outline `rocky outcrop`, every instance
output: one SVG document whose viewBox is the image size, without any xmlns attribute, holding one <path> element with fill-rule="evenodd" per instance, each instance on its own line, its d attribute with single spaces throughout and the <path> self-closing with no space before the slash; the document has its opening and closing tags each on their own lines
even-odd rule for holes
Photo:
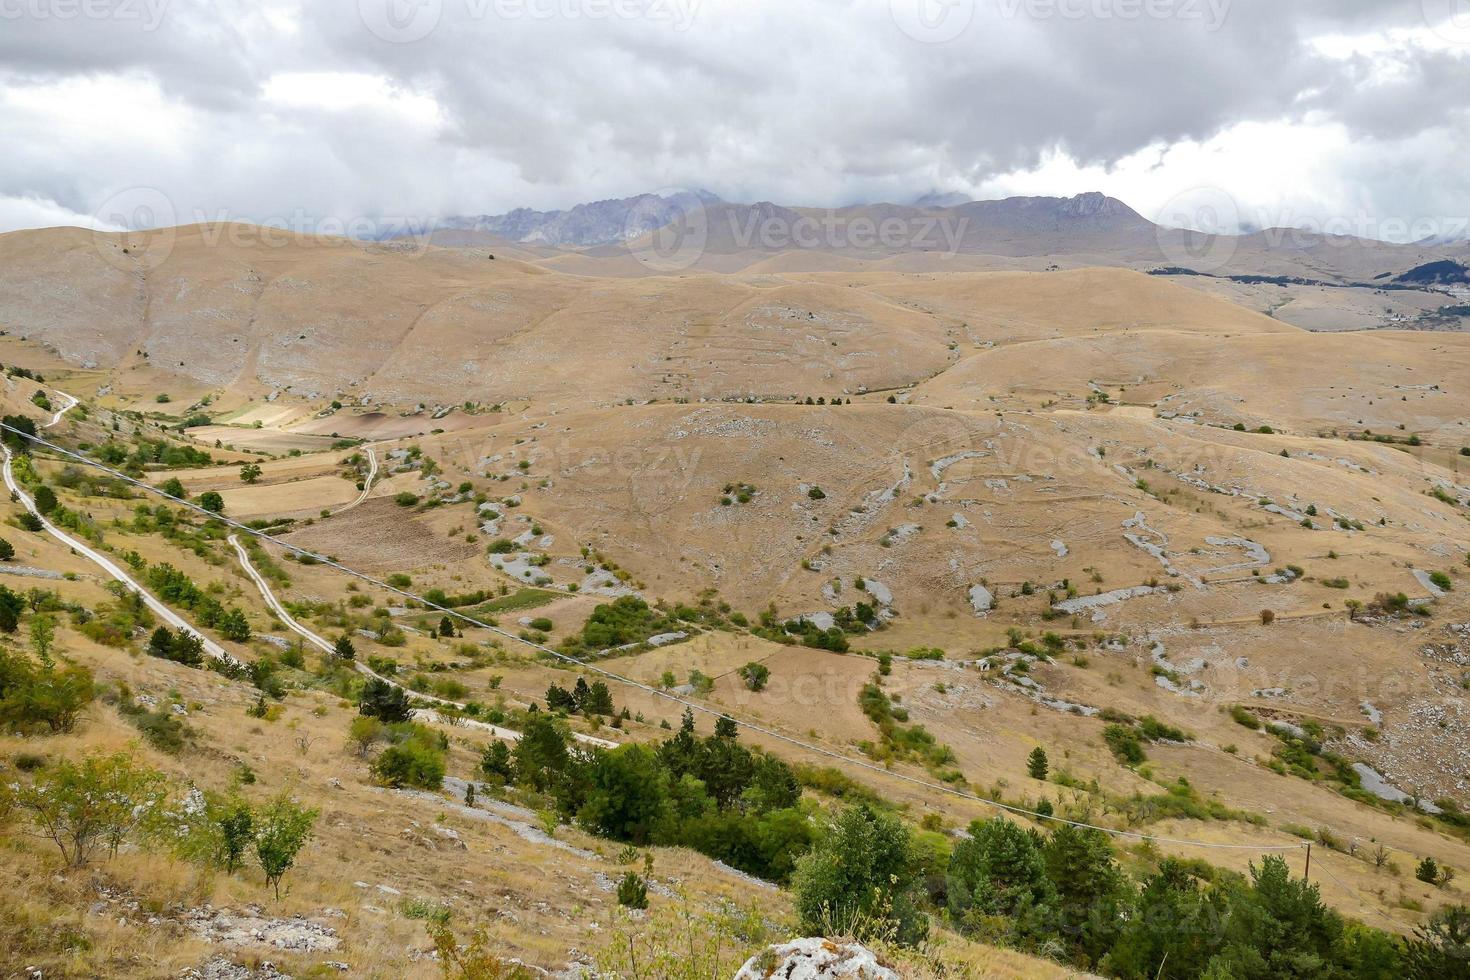
<svg viewBox="0 0 1470 980">
<path fill-rule="evenodd" d="M 882 965 L 873 952 L 858 944 L 839 944 L 823 938 L 805 938 L 770 947 L 747 961 L 733 980 L 765 980 L 770 977 L 785 980 L 826 980 L 830 978 L 850 978 L 854 980 L 899 980 L 899 975 L 891 969 Z"/>
</svg>

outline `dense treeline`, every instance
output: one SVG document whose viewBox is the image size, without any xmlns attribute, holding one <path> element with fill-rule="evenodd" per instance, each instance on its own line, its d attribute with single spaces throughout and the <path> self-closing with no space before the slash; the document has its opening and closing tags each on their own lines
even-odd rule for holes
<svg viewBox="0 0 1470 980">
<path fill-rule="evenodd" d="M 480 775 L 488 782 L 510 785 L 545 798 L 564 817 L 601 836 L 640 845 L 653 844 L 690 847 L 737 868 L 778 882 L 789 879 L 797 858 L 811 847 L 817 828 L 808 809 L 800 807 L 801 786 L 791 768 L 778 759 L 740 745 L 733 721 L 721 719 L 713 736 L 701 738 L 695 732 L 693 714 L 686 711 L 680 730 L 656 747 L 628 743 L 611 750 L 584 750 L 571 741 L 561 721 L 544 713 L 532 713 L 514 749 L 498 741 L 485 750 Z"/>
<path fill-rule="evenodd" d="M 967 837 L 954 846 L 939 874 L 932 849 L 922 845 L 898 820 L 863 804 L 846 809 L 796 866 L 793 882 L 802 929 L 808 933 L 849 934 L 909 943 L 923 939 L 928 929 L 925 906 L 964 934 L 1128 980 L 1187 978 L 1370 980 L 1470 977 L 1470 909 L 1454 905 L 1438 911 L 1407 941 L 1347 920 L 1323 904 L 1316 886 L 1291 874 L 1284 859 L 1269 855 L 1245 877 L 1201 862 L 1165 858 L 1136 880 L 1120 867 L 1108 834 L 1061 823 L 1045 835 L 1002 818 L 972 823 Z"/>
<path fill-rule="evenodd" d="M 1292 875 L 1284 859 L 1270 855 L 1242 875 L 1199 862 L 1142 855 L 1141 871 L 1125 871 L 1108 833 L 1058 822 L 1044 833 L 1005 818 L 974 822 L 958 843 L 935 831 L 914 831 L 870 797 L 831 818 L 813 799 L 802 800 L 802 780 L 787 763 L 739 744 L 734 720 L 721 718 L 712 737 L 699 737 L 689 711 L 677 733 L 654 746 L 627 744 L 611 750 L 585 750 L 572 741 L 561 718 L 532 711 L 515 746 L 494 742 L 483 753 L 479 774 L 486 783 L 514 787 L 599 836 L 638 845 L 687 846 L 750 873 L 791 885 L 802 931 L 911 944 L 924 940 L 936 920 L 979 941 L 1014 948 L 1127 980 L 1170 978 L 1373 980 L 1466 977 L 1470 959 L 1470 911 L 1458 906 L 1439 911 L 1408 941 L 1344 919 L 1323 904 L 1315 885 Z M 385 781 L 417 782 L 401 773 L 411 756 L 428 748 L 410 739 L 393 761 L 400 772 L 375 771 Z"/>
</svg>

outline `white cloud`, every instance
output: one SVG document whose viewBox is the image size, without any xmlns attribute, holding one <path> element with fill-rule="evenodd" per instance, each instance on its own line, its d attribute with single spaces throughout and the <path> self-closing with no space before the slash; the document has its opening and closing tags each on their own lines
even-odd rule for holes
<svg viewBox="0 0 1470 980">
<path fill-rule="evenodd" d="M 97 219 L 90 215 L 78 214 L 52 201 L 33 197 L 0 196 L 0 233 L 26 229 L 68 226 L 108 231 L 119 231 L 123 229 Z"/>
<path fill-rule="evenodd" d="M 201 214 L 300 223 L 365 215 L 413 217 L 555 206 L 669 186 L 707 187 L 730 199 L 816 205 L 911 199 L 934 189 L 983 195 L 1106 190 L 1151 214 L 1198 185 L 1224 190 L 1246 215 L 1302 213 L 1321 218 L 1378 208 L 1408 216 L 1470 213 L 1470 185 L 1451 164 L 1470 152 L 1470 109 L 1445 94 L 1470 89 L 1470 47 L 1425 18 L 1420 0 L 1235 0 L 1215 5 L 1220 21 L 1182 17 L 1200 2 L 1129 4 L 1162 17 L 1091 16 L 1108 3 L 963 0 L 948 6 L 969 18 L 925 44 L 887 0 L 424 0 L 411 10 L 432 15 L 418 40 L 393 44 L 371 15 L 412 0 L 171 0 L 155 32 L 134 23 L 7 21 L 0 37 L 0 195 L 47 200 L 84 215 L 128 187 L 154 188 L 182 218 Z"/>
</svg>

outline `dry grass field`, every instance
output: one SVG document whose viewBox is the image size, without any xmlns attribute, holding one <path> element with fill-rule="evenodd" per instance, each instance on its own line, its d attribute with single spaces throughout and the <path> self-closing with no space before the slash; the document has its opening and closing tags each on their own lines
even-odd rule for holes
<svg viewBox="0 0 1470 980">
<path fill-rule="evenodd" d="M 68 391 L 83 404 L 45 434 L 93 455 L 122 446 L 124 465 L 154 485 L 178 478 L 191 497 L 219 492 L 226 515 L 417 594 L 440 591 L 501 632 L 459 622 L 459 636 L 435 636 L 440 614 L 268 542 L 255 561 L 293 617 L 331 643 L 342 635 L 416 689 L 516 712 L 578 677 L 537 645 L 574 649 L 599 607 L 632 593 L 667 611 L 686 636 L 592 652 L 607 670 L 756 724 L 745 739 L 797 764 L 838 767 L 913 823 L 956 832 L 1000 802 L 1064 806 L 1125 832 L 1247 848 L 1222 850 L 1120 839 L 1124 864 L 1142 869 L 1164 852 L 1240 870 L 1280 846 L 1300 872 L 1307 835 L 1323 900 L 1347 915 L 1402 935 L 1439 905 L 1465 901 L 1463 881 L 1436 888 L 1413 877 L 1420 858 L 1470 870 L 1470 841 L 1443 820 L 1345 793 L 1341 781 L 1294 772 L 1265 722 L 1322 732 L 1322 749 L 1425 801 L 1470 808 L 1470 390 L 1470 339 L 1456 333 L 1310 332 L 1261 313 L 1248 295 L 1112 267 L 1033 271 L 1023 262 L 835 261 L 842 256 L 725 256 L 731 268 L 670 276 L 618 275 L 614 260 L 581 254 L 487 260 L 471 250 L 303 239 L 272 248 L 184 228 L 144 289 L 106 237 L 66 229 L 0 237 L 0 261 L 49 271 L 36 288 L 0 288 L 0 363 L 45 375 L 0 383 L 3 412 L 49 422 L 33 395 Z M 287 788 L 322 814 L 280 902 L 257 879 L 127 848 L 86 877 L 60 874 L 46 843 L 6 832 L 0 917 L 44 975 L 176 976 L 222 952 L 307 977 L 349 962 L 353 976 L 436 976 L 422 914 L 448 904 L 458 930 L 486 923 L 498 951 L 551 971 L 589 961 L 627 928 L 614 922 L 620 846 L 564 824 L 548 839 L 535 812 L 459 799 L 489 734 L 447 723 L 449 789 L 441 795 L 384 789 L 346 739 L 355 708 L 308 656 L 272 717 L 250 718 L 256 687 L 143 655 L 144 634 L 105 647 L 64 617 L 56 648 L 94 670 L 104 692 L 72 736 L 0 737 L 0 759 L 80 757 L 139 741 L 117 706 L 121 689 L 176 705 L 192 735 L 179 754 L 135 750 L 178 782 L 222 791 L 248 765 L 257 799 Z M 229 545 L 193 516 L 160 521 L 140 491 L 90 486 L 41 453 L 34 468 L 114 559 L 144 570 L 168 562 L 249 621 L 252 640 L 220 643 L 244 662 L 277 661 L 298 638 L 265 600 Z M 655 906 L 754 907 L 779 933 L 791 923 L 790 896 L 683 849 L 652 849 Z M 0 582 L 21 593 L 35 585 L 94 612 L 115 601 L 97 564 L 45 534 L 24 530 L 11 503 Z M 873 762 L 874 727 L 858 697 L 892 654 L 883 689 L 950 752 L 966 792 L 948 793 L 919 761 Z M 198 924 L 206 906 L 326 927 L 335 944 L 310 952 L 207 942 Z M 652 743 L 683 711 L 669 696 L 613 682 L 621 727 L 575 720 L 581 734 Z M 954 975 L 1066 976 L 1064 967 L 953 939 Z M 1190 738 L 1149 744 L 1145 764 L 1120 765 L 1103 732 L 1120 717 L 1156 719 Z M 845 653 L 799 644 L 798 618 L 826 627 L 861 603 L 877 628 L 848 630 Z M 1038 744 L 1051 755 L 1052 781 L 1030 780 L 1025 759 Z M 85 953 L 46 938 L 54 922 L 89 937 Z M 771 671 L 765 690 L 749 691 L 737 671 L 755 661 Z M 1188 811 L 1151 812 L 1149 800 L 1173 791 L 1190 798 Z M 163 449 L 186 446 L 212 456 L 168 466 Z M 381 468 L 357 501 L 369 448 Z"/>
</svg>

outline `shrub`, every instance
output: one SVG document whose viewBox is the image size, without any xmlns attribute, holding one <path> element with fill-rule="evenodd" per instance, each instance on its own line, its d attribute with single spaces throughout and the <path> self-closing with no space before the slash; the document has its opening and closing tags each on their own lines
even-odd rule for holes
<svg viewBox="0 0 1470 980">
<path fill-rule="evenodd" d="M 620 905 L 632 909 L 646 909 L 648 904 L 646 883 L 642 877 L 631 871 L 626 873 L 620 881 L 617 888 L 617 899 Z"/>
<path fill-rule="evenodd" d="M 166 795 L 165 777 L 160 772 L 138 765 L 127 752 L 104 757 L 92 756 L 77 764 L 63 759 L 39 772 L 32 782 L 19 786 L 13 793 L 13 802 L 22 812 L 30 814 L 40 834 L 56 844 L 70 867 L 84 867 L 99 848 L 106 846 L 115 854 L 117 848 L 160 811 Z"/>
<path fill-rule="evenodd" d="M 406 786 L 429 790 L 441 789 L 446 770 L 445 756 L 442 751 L 425 738 L 415 735 L 400 743 L 386 748 L 373 762 L 371 768 L 374 777 L 383 784 L 397 788 Z"/>
<path fill-rule="evenodd" d="M 1242 705 L 1233 705 L 1230 709 L 1231 718 L 1238 724 L 1252 730 L 1258 730 L 1262 727 L 1259 718 Z"/>
<path fill-rule="evenodd" d="M 739 668 L 739 673 L 748 689 L 754 692 L 758 692 L 764 689 L 769 679 L 770 672 L 768 667 L 757 662 L 750 662 Z"/>
<path fill-rule="evenodd" d="M 1103 736 L 1108 747 L 1121 764 L 1131 766 L 1146 761 L 1146 756 L 1136 733 L 1132 728 L 1118 724 L 1111 724 L 1104 729 Z"/>
<path fill-rule="evenodd" d="M 37 665 L 23 654 L 15 651 L 0 649 L 0 726 L 24 734 L 46 731 L 58 734 L 72 732 L 81 713 L 94 697 L 93 675 L 86 667 L 74 666 Z"/>
<path fill-rule="evenodd" d="M 394 500 L 396 504 L 402 507 L 410 507 L 416 505 L 420 500 L 420 496 L 408 491 L 403 491 L 395 495 Z"/>
<path fill-rule="evenodd" d="M 915 902 L 917 875 L 909 833 L 897 819 L 877 813 L 863 804 L 847 808 L 818 840 L 815 847 L 797 862 L 793 883 L 796 909 L 804 935 L 851 935 L 861 940 L 877 936 L 891 936 L 904 943 L 918 943 L 926 936 L 929 924 Z"/>
</svg>

